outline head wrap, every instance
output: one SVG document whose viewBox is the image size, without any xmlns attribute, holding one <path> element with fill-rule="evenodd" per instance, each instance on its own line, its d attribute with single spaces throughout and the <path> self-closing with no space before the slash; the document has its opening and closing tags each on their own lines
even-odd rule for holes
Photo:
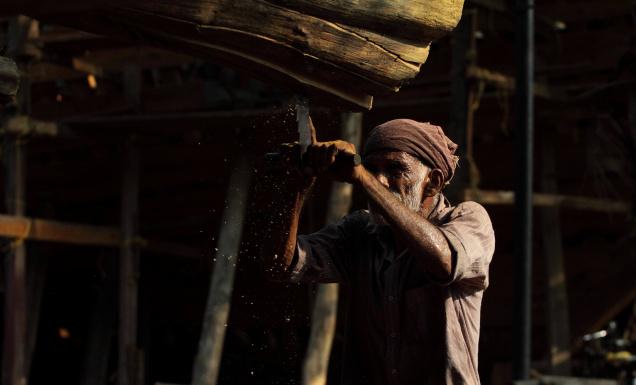
<svg viewBox="0 0 636 385">
<path fill-rule="evenodd" d="M 454 154 L 458 146 L 448 138 L 440 127 L 429 123 L 423 123 L 408 119 L 397 119 L 383 123 L 372 130 L 366 142 L 363 153 L 365 157 L 376 151 L 384 150 L 405 152 L 417 158 L 431 168 L 440 169 L 447 184 L 452 178 L 459 158 Z"/>
</svg>

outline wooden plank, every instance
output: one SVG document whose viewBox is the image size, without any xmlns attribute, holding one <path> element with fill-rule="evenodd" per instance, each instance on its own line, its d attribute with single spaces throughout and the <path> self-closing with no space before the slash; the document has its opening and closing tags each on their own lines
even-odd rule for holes
<svg viewBox="0 0 636 385">
<path fill-rule="evenodd" d="M 334 95 L 362 107 L 370 108 L 370 95 L 397 91 L 404 82 L 414 78 L 427 58 L 429 45 L 432 39 L 446 33 L 454 27 L 461 14 L 463 0 L 425 1 L 373 1 L 373 7 L 364 6 L 371 0 L 363 1 L 290 2 L 289 7 L 263 0 L 188 0 L 177 2 L 173 0 L 108 0 L 97 12 L 79 17 L 57 17 L 50 20 L 92 32 L 162 46 L 231 64 L 236 63 L 244 69 L 278 83 L 282 78 L 284 84 L 306 92 L 303 88 Z M 74 67 L 98 74 L 102 69 L 79 60 Z M 383 20 L 377 25 L 388 30 L 377 30 L 373 27 L 378 16 Z M 322 7 L 327 12 L 302 12 L 306 8 L 315 10 Z M 410 33 L 404 24 L 415 26 Z M 386 24 L 385 17 L 398 24 Z M 50 15 L 40 14 L 46 19 Z"/>
<path fill-rule="evenodd" d="M 597 198 L 589 197 L 539 193 L 534 193 L 533 200 L 535 206 L 553 206 L 570 209 L 596 211 L 602 212 L 625 213 L 630 212 L 632 205 L 627 202 Z M 473 200 L 482 204 L 499 205 L 512 205 L 514 202 L 514 191 L 489 190 L 467 189 L 464 193 L 464 200 Z"/>
<path fill-rule="evenodd" d="M 329 359 L 336 328 L 336 322 L 338 298 L 338 284 L 322 284 L 318 285 L 311 322 L 311 332 L 303 368 L 303 385 L 325 385 L 327 381 Z M 332 186 L 327 212 L 326 223 L 333 223 L 339 220 L 350 211 L 353 189 L 351 184 L 335 182 Z M 342 139 L 354 144 L 359 149 L 362 132 L 362 113 L 346 113 L 342 115 L 341 130 Z"/>
<path fill-rule="evenodd" d="M 356 26 L 386 34 L 394 34 L 404 39 L 419 41 L 431 41 L 451 31 L 456 26 L 460 19 L 463 6 L 463 0 L 391 0 L 385 1 L 367 0 L 272 0 L 276 3 L 318 17 L 332 19 L 348 25 Z"/>
<path fill-rule="evenodd" d="M 121 214 L 123 242 L 119 262 L 119 311 L 118 346 L 118 370 L 117 381 L 119 385 L 142 385 L 140 354 L 137 343 L 138 315 L 139 245 L 134 241 L 138 236 L 139 206 L 139 169 L 140 165 L 138 149 L 132 139 L 128 139 L 125 145 L 123 168 L 123 176 Z"/>
<path fill-rule="evenodd" d="M 6 133 L 19 136 L 33 135 L 44 136 L 57 136 L 60 131 L 59 125 L 53 122 L 47 122 L 31 118 L 25 115 L 19 115 L 17 116 L 13 116 L 7 119 L 3 127 Z"/>
<path fill-rule="evenodd" d="M 52 82 L 62 80 L 71 80 L 80 79 L 87 76 L 84 72 L 77 71 L 69 67 L 55 63 L 47 62 L 36 62 L 29 65 L 27 76 L 31 84 L 47 82 Z"/>
<path fill-rule="evenodd" d="M 90 225 L 62 222 L 44 219 L 12 216 L 8 215 L 0 215 L 0 237 L 13 238 L 20 240 L 28 240 L 54 242 L 75 245 L 111 247 L 120 247 L 124 241 L 120 229 L 113 227 Z M 144 237 L 135 237 L 131 242 L 150 252 L 192 258 L 199 258 L 205 255 L 203 251 L 187 245 L 143 238 Z"/>
<path fill-rule="evenodd" d="M 247 158 L 242 151 L 238 151 L 228 186 L 226 197 L 226 203 L 221 223 L 224 224 L 219 231 L 216 259 L 211 279 L 198 349 L 193 368 L 192 385 L 213 385 L 217 383 L 225 334 L 230 308 L 236 264 L 240 249 L 240 244 L 245 216 L 251 171 Z"/>
<path fill-rule="evenodd" d="M 388 87 L 347 71 L 331 63 L 324 62 L 313 56 L 304 54 L 301 50 L 293 50 L 267 39 L 263 39 L 256 42 L 244 43 L 246 37 L 240 32 L 222 29 L 215 31 L 208 29 L 206 41 L 182 37 L 191 35 L 193 30 L 199 34 L 196 24 L 152 14 L 136 15 L 137 11 L 127 10 L 118 12 L 117 18 L 131 28 L 124 29 L 105 23 L 102 19 L 74 20 L 72 25 L 85 30 L 130 40 L 140 35 L 152 37 L 152 44 L 166 48 L 177 47 L 181 51 L 205 59 L 233 67 L 267 82 L 276 84 L 295 91 L 301 91 L 311 97 L 313 101 L 321 101 L 328 105 L 338 104 L 339 108 L 371 109 L 373 98 L 370 91 L 379 92 L 395 91 L 395 88 Z M 258 47 L 263 56 L 245 52 L 232 46 L 232 42 L 243 42 L 240 44 Z M 140 25 L 139 18 L 152 20 L 157 19 L 153 23 L 159 25 L 151 28 Z M 134 29 L 138 30 L 138 34 L 125 33 Z M 183 31 L 178 34 L 174 31 Z"/>
<path fill-rule="evenodd" d="M 562 242 L 561 222 L 558 207 L 540 207 L 539 215 L 541 236 L 544 253 L 547 290 L 547 306 L 548 352 L 551 374 L 562 375 L 570 375 L 570 325 L 566 273 Z M 540 183 L 544 193 L 557 194 L 556 153 L 555 143 L 556 130 L 547 130 L 542 142 L 542 162 Z"/>
<path fill-rule="evenodd" d="M 510 76 L 491 70 L 472 65 L 466 68 L 466 76 L 469 78 L 484 81 L 492 84 L 500 88 L 512 91 L 515 89 L 515 81 L 514 77 Z M 534 87 L 534 92 L 535 96 L 553 100 L 566 100 L 567 96 L 555 88 L 541 82 L 535 82 Z"/>
<path fill-rule="evenodd" d="M 29 239 L 33 240 L 57 242 L 80 245 L 88 245 L 117 247 L 121 245 L 122 241 L 121 233 L 117 228 L 89 225 L 67 223 L 42 219 L 22 218 L 14 216 L 0 215 L 0 236 L 21 239 Z"/>
<path fill-rule="evenodd" d="M 110 73 L 119 72 L 123 72 L 129 67 L 134 66 L 140 69 L 149 69 L 167 67 L 177 67 L 187 63 L 191 63 L 196 59 L 187 55 L 152 47 L 140 46 L 114 49 L 93 51 L 88 51 L 82 56 L 72 58 L 72 65 L 75 70 L 100 76 L 104 76 Z"/>
<path fill-rule="evenodd" d="M 397 87 L 405 80 L 413 78 L 419 71 L 419 66 L 402 60 L 394 53 L 383 47 L 329 21 L 277 6 L 262 0 L 220 0 L 204 3 L 198 0 L 181 1 L 177 7 L 173 2 L 146 0 L 137 0 L 134 4 L 121 6 L 130 17 L 130 10 L 143 17 L 134 20 L 138 25 L 148 18 L 147 13 L 168 15 L 172 18 L 193 23 L 198 35 L 204 38 L 206 43 L 212 43 L 225 32 L 234 32 L 234 39 L 230 41 L 223 41 L 223 45 L 261 57 L 266 57 L 263 49 L 269 50 L 271 46 L 278 46 L 287 50 L 300 50 L 305 55 L 312 56 L 391 87 Z M 183 37 L 192 39 L 192 33 Z M 178 34 L 179 29 L 172 32 Z M 117 15 L 123 19 L 124 15 Z"/>
</svg>

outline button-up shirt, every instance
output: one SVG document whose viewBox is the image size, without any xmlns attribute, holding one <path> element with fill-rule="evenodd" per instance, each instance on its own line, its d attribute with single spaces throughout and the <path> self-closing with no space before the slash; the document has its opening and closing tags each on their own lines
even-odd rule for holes
<svg viewBox="0 0 636 385">
<path fill-rule="evenodd" d="M 343 377 L 343 385 L 387 384 L 402 385 L 480 384 L 477 360 L 482 295 L 488 284 L 488 267 L 493 255 L 495 243 L 493 230 L 488 214 L 482 206 L 474 202 L 464 202 L 453 208 L 441 194 L 428 218 L 445 236 L 452 252 L 452 273 L 447 282 L 439 282 L 417 268 L 408 250 L 396 255 L 391 229 L 387 226 L 375 225 L 368 211 L 364 210 L 353 213 L 313 234 L 298 236 L 296 254 L 290 270 L 290 280 L 321 283 L 336 282 L 343 284 L 349 295 L 346 307 Z"/>
</svg>

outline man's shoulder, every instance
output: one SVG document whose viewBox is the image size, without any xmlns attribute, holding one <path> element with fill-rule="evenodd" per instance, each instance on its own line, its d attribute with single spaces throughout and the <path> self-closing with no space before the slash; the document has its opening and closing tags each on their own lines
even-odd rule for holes
<svg viewBox="0 0 636 385">
<path fill-rule="evenodd" d="M 475 220 L 487 224 L 491 224 L 490 216 L 485 208 L 480 203 L 473 201 L 465 201 L 453 206 L 449 205 L 441 210 L 438 216 L 441 223 L 452 221 L 459 218 Z"/>
</svg>

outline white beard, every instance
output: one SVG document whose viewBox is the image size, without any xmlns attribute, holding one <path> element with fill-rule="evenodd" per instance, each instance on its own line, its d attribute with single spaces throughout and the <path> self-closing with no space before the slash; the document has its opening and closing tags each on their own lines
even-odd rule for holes
<svg viewBox="0 0 636 385">
<path fill-rule="evenodd" d="M 389 190 L 393 195 L 409 209 L 417 213 L 421 212 L 421 207 L 423 196 L 424 180 L 426 179 L 423 177 L 415 183 L 412 188 L 404 197 L 395 191 Z M 388 225 L 388 223 L 383 216 L 383 215 L 373 210 L 372 206 L 370 204 L 368 207 L 370 213 L 372 217 L 373 222 L 378 225 Z"/>
</svg>

